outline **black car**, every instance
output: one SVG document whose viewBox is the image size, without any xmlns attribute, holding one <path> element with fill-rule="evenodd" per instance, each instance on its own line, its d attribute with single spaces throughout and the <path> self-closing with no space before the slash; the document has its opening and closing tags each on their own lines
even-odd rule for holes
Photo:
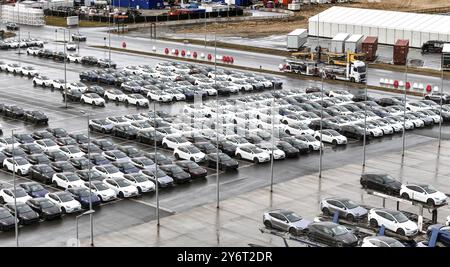
<svg viewBox="0 0 450 267">
<path fill-rule="evenodd" d="M 53 162 L 49 164 L 55 171 L 59 173 L 66 172 L 75 172 L 76 170 L 76 169 L 73 165 L 66 161 L 59 161 L 57 162 Z"/>
<path fill-rule="evenodd" d="M 14 134 L 14 137 L 19 143 L 24 144 L 33 143 L 35 141 L 31 135 L 29 134 Z"/>
<path fill-rule="evenodd" d="M 9 203 L 4 205 L 5 208 L 14 216 L 16 211 L 16 207 L 17 205 L 17 212 L 18 210 L 17 217 L 18 219 L 20 224 L 24 225 L 28 225 L 34 223 L 39 222 L 40 218 L 38 213 L 31 209 L 31 207 L 24 203 L 17 202 L 16 205 L 14 203 Z"/>
<path fill-rule="evenodd" d="M 95 165 L 106 165 L 111 163 L 111 161 L 104 157 L 102 154 L 98 153 L 91 153 L 90 158 L 87 154 L 83 157 L 90 159 L 92 164 Z"/>
<path fill-rule="evenodd" d="M 96 145 L 91 143 L 92 144 L 84 143 L 86 144 L 81 144 L 79 145 L 79 149 L 86 154 L 90 153 L 89 152 L 89 150 L 91 154 L 94 153 L 102 153 L 103 151 L 100 147 Z"/>
<path fill-rule="evenodd" d="M 178 161 L 174 163 L 183 169 L 183 170 L 191 175 L 191 178 L 202 178 L 207 176 L 207 170 L 196 163 L 192 161 L 188 160 L 181 160 L 183 161 Z"/>
<path fill-rule="evenodd" d="M 239 167 L 239 163 L 228 155 L 224 153 L 219 153 L 219 169 L 222 170 L 234 170 L 238 168 Z M 217 166 L 217 153 L 206 154 L 206 159 L 208 163 L 208 166 L 212 168 L 216 168 Z"/>
<path fill-rule="evenodd" d="M 158 164 L 159 165 L 165 165 L 172 164 L 172 161 L 167 157 L 165 155 L 158 152 L 156 154 L 154 153 L 145 153 L 144 156 L 150 159 L 154 162 Z"/>
<path fill-rule="evenodd" d="M 114 75 L 108 74 L 101 74 L 97 77 L 97 81 L 100 83 L 108 85 L 114 85 L 116 84 L 118 80 Z M 120 86 L 119 84 L 118 86 Z"/>
<path fill-rule="evenodd" d="M 67 161 L 69 158 L 66 154 L 59 150 L 54 150 L 56 151 L 45 151 L 44 154 L 48 157 L 50 161 L 54 162 L 61 161 Z"/>
<path fill-rule="evenodd" d="M 18 147 L 15 147 L 13 151 L 12 147 L 7 147 L 2 151 L 4 155 L 6 155 L 8 157 L 21 157 L 25 158 L 27 156 L 25 152 L 22 148 Z"/>
<path fill-rule="evenodd" d="M 87 65 L 93 65 L 91 66 L 97 65 L 98 61 L 99 60 L 95 57 L 91 56 L 83 56 L 81 60 L 81 63 Z"/>
<path fill-rule="evenodd" d="M 60 146 L 68 146 L 77 145 L 77 143 L 73 138 L 69 137 L 61 137 L 63 138 L 58 138 L 54 141 Z"/>
<path fill-rule="evenodd" d="M 125 153 L 128 157 L 132 158 L 136 157 L 140 157 L 143 156 L 144 153 L 140 150 L 132 146 L 119 146 L 117 149 Z"/>
<path fill-rule="evenodd" d="M 53 52 L 52 50 L 46 49 L 40 49 L 38 53 L 38 57 L 45 58 L 52 58 L 54 53 Z"/>
<path fill-rule="evenodd" d="M 285 141 L 279 141 L 275 142 L 276 149 L 277 148 L 281 150 L 285 153 L 286 157 L 291 158 L 296 157 L 299 155 L 300 151 L 298 148 L 296 148 L 289 143 Z"/>
<path fill-rule="evenodd" d="M 32 143 L 27 143 L 19 145 L 20 148 L 23 149 L 24 152 L 29 155 L 36 154 L 40 154 L 44 152 L 44 151 L 41 147 L 36 144 Z"/>
<path fill-rule="evenodd" d="M 84 144 L 89 142 L 89 138 L 84 134 L 69 134 L 69 137 L 73 139 L 77 144 Z"/>
<path fill-rule="evenodd" d="M 74 187 L 66 190 L 67 192 L 71 194 L 72 197 L 79 202 L 80 202 L 81 206 L 86 209 L 90 208 L 90 203 L 92 203 L 92 207 L 98 206 L 101 204 L 101 200 L 94 192 L 90 192 L 90 190 L 86 188 L 82 187 Z"/>
<path fill-rule="evenodd" d="M 3 109 L 3 113 L 6 117 L 17 118 L 22 118 L 24 115 L 24 109 L 15 105 L 5 105 Z"/>
<path fill-rule="evenodd" d="M 96 73 L 92 71 L 82 71 L 84 72 L 80 72 L 79 77 L 80 77 L 80 81 L 86 81 L 93 82 L 97 82 L 99 78 L 99 75 Z"/>
<path fill-rule="evenodd" d="M 386 98 L 381 98 L 376 100 L 376 103 L 383 107 L 391 106 L 396 105 L 403 105 L 403 101 L 400 100 L 396 98 L 388 97 L 384 97 Z"/>
<path fill-rule="evenodd" d="M 91 180 L 92 181 L 96 180 L 99 181 L 104 181 L 102 180 L 106 178 L 100 174 L 100 173 L 93 170 L 86 169 L 88 170 L 79 170 L 75 172 L 80 178 L 81 180 L 85 181 L 89 181 L 89 177 Z"/>
<path fill-rule="evenodd" d="M 106 151 L 115 150 L 116 148 L 116 146 L 111 142 L 105 139 L 95 139 L 97 140 L 93 140 L 92 143 L 93 144 L 99 147 L 101 150 Z M 92 154 L 92 151 L 91 152 Z"/>
<path fill-rule="evenodd" d="M 49 128 L 45 130 L 52 134 L 55 138 L 60 138 L 69 136 L 68 135 L 68 134 L 66 130 L 62 128 Z"/>
<path fill-rule="evenodd" d="M 15 31 L 19 30 L 19 26 L 15 23 L 6 23 L 6 29 L 10 31 Z"/>
<path fill-rule="evenodd" d="M 67 60 L 67 54 L 63 52 L 59 51 L 60 52 L 54 52 L 52 57 L 53 57 L 54 60 L 60 61 L 64 62 L 64 60 Z"/>
<path fill-rule="evenodd" d="M 47 124 L 49 119 L 48 118 L 43 112 L 39 111 L 25 111 L 24 114 L 24 120 L 30 122 L 37 124 Z"/>
<path fill-rule="evenodd" d="M 370 133 L 367 129 L 364 133 L 364 124 L 355 124 L 351 125 L 346 125 L 341 127 L 340 133 L 345 136 L 348 137 L 354 138 L 359 140 L 363 140 L 365 134 L 367 140 L 371 137 Z"/>
<path fill-rule="evenodd" d="M 74 41 L 82 42 L 87 40 L 87 37 L 78 32 L 79 33 L 73 33 L 71 37 L 73 42 Z"/>
<path fill-rule="evenodd" d="M 154 145 L 156 139 L 156 145 L 161 145 L 162 143 L 162 139 L 165 137 L 160 132 L 151 130 L 141 130 L 143 131 L 138 131 L 137 134 L 136 138 L 138 142 L 146 144 Z"/>
<path fill-rule="evenodd" d="M 112 165 L 119 169 L 122 173 L 127 174 L 137 173 L 141 170 L 135 166 L 135 165 L 128 161 L 124 161 L 126 162 L 113 162 Z"/>
<path fill-rule="evenodd" d="M 402 183 L 398 181 L 387 174 L 372 174 L 368 173 L 370 174 L 363 174 L 360 179 L 360 182 L 363 188 L 367 189 L 371 189 L 377 191 L 389 194 L 390 195 L 399 195 Z"/>
<path fill-rule="evenodd" d="M 349 230 L 343 226 L 333 222 L 314 222 L 308 225 L 308 231 L 307 235 L 310 240 L 317 241 L 326 244 L 330 246 L 341 247 L 353 247 L 357 246 L 358 242 L 358 238 Z"/>
<path fill-rule="evenodd" d="M 88 169 L 90 167 L 90 163 L 89 159 L 82 157 L 84 158 L 72 158 L 67 161 L 74 166 L 73 167 L 77 168 L 75 169 L 81 170 Z"/>
<path fill-rule="evenodd" d="M 53 175 L 56 173 L 54 169 L 52 169 L 49 165 L 45 164 L 38 164 L 30 167 L 29 172 L 30 177 L 31 179 L 40 181 L 47 184 L 51 183 Z"/>
<path fill-rule="evenodd" d="M 164 172 L 171 177 L 172 177 L 175 183 L 185 183 L 190 181 L 191 180 L 191 176 L 188 172 L 184 171 L 181 167 L 175 164 L 170 164 L 168 165 L 163 165 L 159 167 Z"/>
<path fill-rule="evenodd" d="M 236 153 L 237 146 L 230 142 L 225 140 L 221 141 L 219 141 L 219 149 L 224 153 L 230 156 L 235 156 L 235 151 Z M 216 141 L 215 139 L 211 139 L 211 143 L 214 145 L 216 145 Z"/>
<path fill-rule="evenodd" d="M 82 93 L 78 90 L 74 89 L 71 89 L 67 90 L 67 92 L 64 90 L 61 91 L 62 97 L 64 102 L 67 96 L 67 100 L 73 102 L 80 102 L 81 100 Z"/>
<path fill-rule="evenodd" d="M 129 125 L 115 125 L 112 130 L 112 134 L 116 137 L 120 137 L 128 139 L 136 139 L 138 131 L 134 128 Z"/>
<path fill-rule="evenodd" d="M 16 221 L 14 216 L 6 209 L 2 207 L 0 207 L 0 231 L 6 231 L 14 229 Z"/>
<path fill-rule="evenodd" d="M 45 154 L 34 154 L 32 155 L 26 156 L 27 161 L 31 164 L 33 165 L 42 164 L 49 164 L 51 162 Z"/>
<path fill-rule="evenodd" d="M 47 139 L 55 139 L 55 137 L 50 132 L 46 131 L 36 131 L 31 134 L 34 139 L 36 140 Z"/>
<path fill-rule="evenodd" d="M 26 182 L 24 183 L 19 184 L 19 188 L 20 187 L 25 190 L 26 193 L 30 196 L 34 198 L 39 197 L 45 197 L 46 194 L 50 192 L 44 188 L 40 183 L 36 182 Z"/>
<path fill-rule="evenodd" d="M 35 212 L 37 212 L 42 219 L 49 220 L 53 219 L 60 218 L 62 214 L 61 208 L 49 200 L 45 198 L 34 198 L 27 201 L 26 204 L 30 206 Z"/>
<path fill-rule="evenodd" d="M 309 146 L 305 143 L 296 139 L 295 137 L 285 137 L 281 138 L 281 141 L 284 141 L 288 143 L 294 147 L 298 149 L 300 154 L 305 154 L 310 152 Z"/>
<path fill-rule="evenodd" d="M 431 40 L 427 41 L 422 45 L 421 50 L 422 54 L 427 53 L 442 53 L 444 45 L 446 42 L 438 40 Z"/>
<path fill-rule="evenodd" d="M 98 86 L 94 85 L 96 86 L 89 86 L 86 92 L 87 93 L 95 93 L 99 95 L 100 96 L 104 96 L 105 92 L 105 91 L 102 86 Z"/>
</svg>

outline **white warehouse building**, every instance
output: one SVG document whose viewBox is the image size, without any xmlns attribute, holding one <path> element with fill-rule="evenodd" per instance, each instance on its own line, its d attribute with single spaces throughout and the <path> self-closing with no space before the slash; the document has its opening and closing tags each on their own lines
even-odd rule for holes
<svg viewBox="0 0 450 267">
<path fill-rule="evenodd" d="M 339 33 L 362 34 L 366 36 L 378 36 L 378 43 L 392 45 L 399 39 L 409 39 L 411 47 L 421 47 L 424 42 L 431 40 L 438 40 L 450 42 L 450 16 L 440 15 L 421 14 L 404 12 L 388 11 L 368 9 L 340 7 L 334 6 L 310 18 L 309 19 L 309 36 L 316 36 L 332 38 Z"/>
</svg>

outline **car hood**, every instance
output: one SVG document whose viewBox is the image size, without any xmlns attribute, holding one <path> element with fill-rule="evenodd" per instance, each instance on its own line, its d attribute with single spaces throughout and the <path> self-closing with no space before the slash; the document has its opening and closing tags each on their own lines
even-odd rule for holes
<svg viewBox="0 0 450 267">
<path fill-rule="evenodd" d="M 446 199 L 447 197 L 444 193 L 440 192 L 436 192 L 434 193 L 429 195 L 430 197 L 440 199 L 438 200 L 442 199 Z"/>
<path fill-rule="evenodd" d="M 402 183 L 398 181 L 394 181 L 394 182 L 387 184 L 387 187 L 395 189 L 400 189 L 402 184 Z"/>
<path fill-rule="evenodd" d="M 358 241 L 357 237 L 351 232 L 349 232 L 347 233 L 342 235 L 336 236 L 335 235 L 335 239 L 341 242 L 346 244 L 350 244 Z"/>
<path fill-rule="evenodd" d="M 0 219 L 0 224 L 7 225 L 11 225 L 15 223 L 15 218 L 13 217 L 7 217 L 9 218 Z"/>
<path fill-rule="evenodd" d="M 300 219 L 302 220 L 297 221 L 293 223 L 292 223 L 296 228 L 303 229 L 307 229 L 309 225 L 312 222 L 305 219 Z"/>
<path fill-rule="evenodd" d="M 53 214 L 61 212 L 59 208 L 55 206 L 54 207 L 43 209 L 42 208 L 42 212 L 49 214 Z"/>
<path fill-rule="evenodd" d="M 38 218 L 39 216 L 36 212 L 32 211 L 28 211 L 30 212 L 21 213 L 19 212 L 18 216 L 23 219 L 25 220 L 29 220 Z"/>
<path fill-rule="evenodd" d="M 167 176 L 162 176 L 164 177 L 159 177 L 158 180 L 159 183 L 164 184 L 173 182 L 173 179 L 171 177 Z"/>
<path fill-rule="evenodd" d="M 360 206 L 359 206 L 355 208 L 350 210 L 351 212 L 357 216 L 359 216 L 364 215 L 368 213 L 367 209 L 364 208 Z"/>
<path fill-rule="evenodd" d="M 402 222 L 402 226 L 403 226 L 408 229 L 411 230 L 419 229 L 418 228 L 417 224 L 409 220 L 407 221 L 403 223 Z"/>
<path fill-rule="evenodd" d="M 40 197 L 44 197 L 48 192 L 48 191 L 44 189 L 44 190 L 35 191 L 30 193 L 30 194 L 33 198 Z"/>
</svg>

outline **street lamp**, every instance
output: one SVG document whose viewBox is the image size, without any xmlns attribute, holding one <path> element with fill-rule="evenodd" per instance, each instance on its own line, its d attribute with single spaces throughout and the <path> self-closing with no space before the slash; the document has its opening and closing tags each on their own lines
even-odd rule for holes
<svg viewBox="0 0 450 267">
<path fill-rule="evenodd" d="M 366 82 L 364 96 L 365 101 L 364 104 L 364 127 L 363 146 L 363 162 L 362 166 L 365 167 L 366 163 L 366 142 L 367 124 L 367 89 L 368 83 L 368 64 L 366 67 Z"/>
<path fill-rule="evenodd" d="M 155 163 L 155 187 L 156 199 L 156 203 L 157 208 L 156 210 L 157 220 L 157 224 L 158 228 L 160 224 L 159 203 L 159 188 L 158 179 L 158 164 L 157 145 L 157 139 L 156 141 L 157 132 L 156 127 L 157 129 L 156 122 L 156 101 L 153 101 L 153 113 L 154 133 L 154 143 Z"/>
<path fill-rule="evenodd" d="M 14 157 L 15 151 L 15 144 L 14 146 L 15 140 L 14 133 L 15 129 L 13 129 L 11 130 L 12 142 L 12 150 L 13 170 L 12 174 L 13 178 L 13 182 L 14 200 L 14 205 L 15 213 L 14 211 L 15 223 L 15 235 L 16 247 L 19 247 L 18 232 L 18 225 L 17 212 L 18 214 L 17 204 L 16 193 L 17 195 L 16 186 L 16 179 L 15 175 L 16 171 L 15 164 L 15 155 Z"/>
<path fill-rule="evenodd" d="M 406 129 L 406 104 L 407 98 L 406 89 L 407 91 L 406 85 L 408 82 L 408 58 L 406 58 L 405 69 L 405 79 L 404 98 L 404 104 L 403 125 L 402 144 L 402 159 L 404 158 L 405 152 L 405 147 Z"/>
<path fill-rule="evenodd" d="M 216 157 L 217 155 L 216 164 L 216 192 L 217 202 L 216 207 L 218 210 L 220 203 L 220 192 L 219 171 L 219 138 L 218 127 L 215 128 L 217 128 L 216 137 Z M 215 30 L 214 37 L 214 74 L 215 72 L 214 79 L 214 88 L 217 88 L 217 33 Z M 216 103 L 217 107 L 216 112 L 216 121 L 218 125 L 219 117 L 219 93 L 217 93 L 216 98 Z"/>
<path fill-rule="evenodd" d="M 76 216 L 76 238 L 77 246 L 78 248 L 80 243 L 79 240 L 79 219 L 83 216 L 88 215 L 92 218 L 93 213 L 95 213 L 95 211 L 91 209 L 81 214 Z M 92 247 L 92 244 L 91 245 Z"/>
</svg>

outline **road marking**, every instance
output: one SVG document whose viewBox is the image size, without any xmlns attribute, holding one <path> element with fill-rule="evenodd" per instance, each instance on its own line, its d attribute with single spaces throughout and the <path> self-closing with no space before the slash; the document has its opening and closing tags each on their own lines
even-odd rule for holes
<svg viewBox="0 0 450 267">
<path fill-rule="evenodd" d="M 155 208 L 155 209 L 157 208 L 156 205 L 140 200 L 131 198 L 129 199 L 128 200 L 138 203 Z M 169 213 L 171 214 L 175 214 L 177 212 L 170 210 L 170 209 L 159 206 L 159 209 Z"/>
</svg>

